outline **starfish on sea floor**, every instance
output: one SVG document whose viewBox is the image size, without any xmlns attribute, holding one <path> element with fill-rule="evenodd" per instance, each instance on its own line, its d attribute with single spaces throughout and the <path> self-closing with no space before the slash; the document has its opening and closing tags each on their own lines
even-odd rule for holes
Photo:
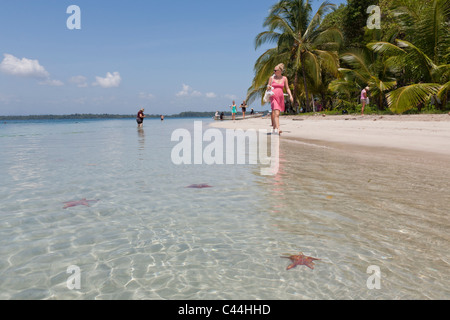
<svg viewBox="0 0 450 320">
<path fill-rule="evenodd" d="M 187 188 L 191 188 L 200 189 L 207 188 L 211 188 L 213 187 L 207 184 L 194 184 L 186 187 Z"/>
<path fill-rule="evenodd" d="M 314 269 L 314 263 L 313 261 L 317 260 L 321 260 L 316 258 L 306 256 L 301 253 L 301 251 L 299 255 L 283 256 L 280 257 L 282 258 L 287 258 L 291 260 L 292 262 L 292 264 L 287 267 L 287 270 L 294 268 L 299 265 L 305 265 L 312 269 Z"/>
<path fill-rule="evenodd" d="M 81 206 L 79 205 L 89 206 L 87 207 L 91 206 L 88 204 L 91 202 L 95 202 L 93 203 L 100 201 L 98 200 L 86 200 L 84 197 L 84 199 L 77 201 L 72 201 L 64 202 L 65 205 L 63 209 L 66 209 L 70 207 Z"/>
</svg>

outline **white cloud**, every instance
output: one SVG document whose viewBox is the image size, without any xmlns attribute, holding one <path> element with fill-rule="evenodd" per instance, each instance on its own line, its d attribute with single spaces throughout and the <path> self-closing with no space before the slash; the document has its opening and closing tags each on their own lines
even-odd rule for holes
<svg viewBox="0 0 450 320">
<path fill-rule="evenodd" d="M 150 100 L 155 98 L 155 96 L 153 94 L 141 92 L 139 94 L 139 98 L 145 100 Z"/>
<path fill-rule="evenodd" d="M 232 100 L 237 100 L 238 97 L 235 95 L 231 94 L 227 94 L 226 93 L 225 98 Z"/>
<path fill-rule="evenodd" d="M 25 58 L 20 59 L 10 54 L 4 54 L 4 58 L 0 65 L 0 71 L 6 74 L 17 76 L 37 78 L 49 78 L 49 74 L 44 67 L 40 65 L 38 60 L 33 60 Z"/>
<path fill-rule="evenodd" d="M 211 92 L 204 94 L 197 90 L 195 90 L 190 86 L 186 84 L 182 84 L 182 90 L 177 93 L 176 96 L 179 97 L 200 97 L 204 96 L 208 98 L 216 98 L 217 96 L 215 93 Z"/>
<path fill-rule="evenodd" d="M 75 76 L 70 78 L 69 81 L 71 83 L 77 85 L 77 87 L 83 88 L 88 86 L 87 79 L 86 77 L 79 75 L 81 76 Z"/>
<path fill-rule="evenodd" d="M 184 84 L 182 85 L 183 89 L 175 95 L 178 97 L 185 96 L 189 95 L 189 92 L 193 90 L 192 89 L 189 85 Z"/>
<path fill-rule="evenodd" d="M 38 82 L 39 86 L 40 85 L 56 86 L 54 87 L 58 86 L 63 86 L 64 84 L 63 82 L 59 80 L 55 80 L 47 79 L 48 80 Z"/>
<path fill-rule="evenodd" d="M 103 88 L 106 88 L 119 87 L 120 84 L 122 79 L 121 78 L 119 72 L 114 72 L 112 75 L 109 71 L 104 78 L 96 76 L 96 82 L 93 83 L 93 86 L 99 86 Z"/>
</svg>

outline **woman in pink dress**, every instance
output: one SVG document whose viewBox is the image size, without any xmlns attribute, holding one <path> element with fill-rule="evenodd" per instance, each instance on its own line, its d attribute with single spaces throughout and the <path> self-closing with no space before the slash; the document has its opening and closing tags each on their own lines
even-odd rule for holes
<svg viewBox="0 0 450 320">
<path fill-rule="evenodd" d="M 291 103 L 293 103 L 293 98 L 289 86 L 287 77 L 283 76 L 282 74 L 284 70 L 284 64 L 280 64 L 275 67 L 274 72 L 275 73 L 269 80 L 268 88 L 272 87 L 271 88 L 274 93 L 270 99 L 271 103 L 272 115 L 272 123 L 275 134 L 281 134 L 279 119 L 280 113 L 285 111 L 284 94 L 284 90 L 285 88 L 290 98 Z"/>
<path fill-rule="evenodd" d="M 369 87 L 366 87 L 362 90 L 361 95 L 361 99 L 362 107 L 361 114 L 363 117 L 364 113 L 364 110 L 366 105 L 368 101 L 368 99 L 367 92 L 369 91 Z"/>
</svg>

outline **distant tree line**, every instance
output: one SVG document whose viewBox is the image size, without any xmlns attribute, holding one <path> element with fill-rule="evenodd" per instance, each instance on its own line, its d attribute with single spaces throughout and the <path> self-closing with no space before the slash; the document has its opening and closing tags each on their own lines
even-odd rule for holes
<svg viewBox="0 0 450 320">
<path fill-rule="evenodd" d="M 70 120 L 93 119 L 133 119 L 137 116 L 135 115 L 130 115 L 108 114 L 72 114 L 70 115 L 38 115 L 16 116 L 0 116 L 0 121 L 21 120 Z M 164 115 L 165 118 L 193 118 L 214 117 L 215 112 L 182 112 L 178 114 L 170 115 Z M 155 115 L 147 115 L 147 118 L 155 118 L 159 119 L 162 115 Z"/>
</svg>

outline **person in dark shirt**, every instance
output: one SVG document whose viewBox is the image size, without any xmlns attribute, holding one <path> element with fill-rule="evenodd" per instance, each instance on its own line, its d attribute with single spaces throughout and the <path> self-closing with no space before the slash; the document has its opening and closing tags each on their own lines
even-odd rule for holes
<svg viewBox="0 0 450 320">
<path fill-rule="evenodd" d="M 244 102 L 243 100 L 243 102 L 240 107 L 242 110 L 243 115 L 243 119 L 245 119 L 245 115 L 247 107 L 248 107 L 245 100 Z"/>
<path fill-rule="evenodd" d="M 143 127 L 143 123 L 144 119 L 146 116 L 144 114 L 145 109 L 143 108 L 138 112 L 136 120 L 138 125 L 138 128 L 142 128 Z"/>
</svg>

